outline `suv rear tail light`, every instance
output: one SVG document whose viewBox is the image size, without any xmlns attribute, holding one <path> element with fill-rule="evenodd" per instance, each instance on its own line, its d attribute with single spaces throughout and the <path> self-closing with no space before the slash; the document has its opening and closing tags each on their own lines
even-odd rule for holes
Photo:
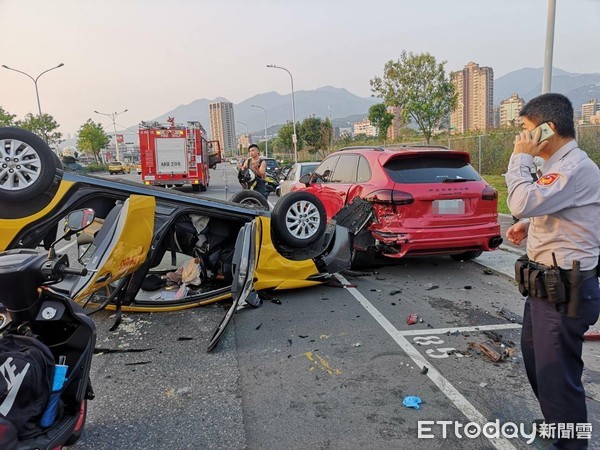
<svg viewBox="0 0 600 450">
<path fill-rule="evenodd" d="M 487 186 L 483 191 L 482 195 L 482 199 L 485 200 L 496 200 L 498 195 L 496 190 L 492 187 L 491 186 Z"/>
<path fill-rule="evenodd" d="M 372 192 L 364 197 L 364 200 L 374 203 L 379 203 L 401 205 L 406 205 L 414 203 L 414 197 L 409 193 L 403 191 L 395 190 L 378 190 L 373 192 Z"/>
</svg>

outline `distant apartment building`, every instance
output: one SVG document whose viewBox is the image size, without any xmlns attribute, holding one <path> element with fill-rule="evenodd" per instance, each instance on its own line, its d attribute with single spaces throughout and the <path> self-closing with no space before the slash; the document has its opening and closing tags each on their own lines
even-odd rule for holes
<svg viewBox="0 0 600 450">
<path fill-rule="evenodd" d="M 404 124 L 401 115 L 401 107 L 395 107 L 389 106 L 391 107 L 387 107 L 387 112 L 394 115 L 392 122 L 392 124 L 388 127 L 387 132 L 387 140 L 393 140 L 398 138 L 400 131 Z"/>
<path fill-rule="evenodd" d="M 353 124 L 353 136 L 361 135 L 370 136 L 377 136 L 378 132 L 377 128 L 371 123 L 369 119 L 364 119 L 363 121 L 357 122 Z"/>
<path fill-rule="evenodd" d="M 521 124 L 520 112 L 526 102 L 515 93 L 513 93 L 510 98 L 501 101 L 499 107 L 499 123 L 500 127 L 506 126 L 519 125 Z"/>
<path fill-rule="evenodd" d="M 238 144 L 241 148 L 243 154 L 245 153 L 248 147 L 252 142 L 252 135 L 250 134 L 242 134 L 238 139 Z"/>
<path fill-rule="evenodd" d="M 211 130 L 211 139 L 219 141 L 222 149 L 226 152 L 232 153 L 236 151 L 236 142 L 235 123 L 233 103 L 229 102 L 215 102 L 209 104 L 209 114 Z"/>
<path fill-rule="evenodd" d="M 600 113 L 600 103 L 595 98 L 588 101 L 588 103 L 583 104 L 581 109 L 582 113 L 581 118 L 582 123 L 590 123 L 590 118 Z"/>
<path fill-rule="evenodd" d="M 469 62 L 461 71 L 451 73 L 451 80 L 458 94 L 458 103 L 456 109 L 451 113 L 450 122 L 451 128 L 457 133 L 462 133 L 473 130 L 486 131 L 494 126 L 493 89 L 493 69 L 489 67 L 481 67 L 477 64 L 473 62 Z"/>
</svg>

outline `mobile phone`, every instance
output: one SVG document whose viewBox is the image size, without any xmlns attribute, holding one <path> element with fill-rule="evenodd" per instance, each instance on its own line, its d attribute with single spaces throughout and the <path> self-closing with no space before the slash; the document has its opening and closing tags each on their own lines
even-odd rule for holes
<svg viewBox="0 0 600 450">
<path fill-rule="evenodd" d="M 543 142 L 554 134 L 553 130 L 550 127 L 547 123 L 543 123 L 530 132 L 531 139 L 535 138 L 536 133 L 538 129 L 541 129 L 541 132 L 540 137 L 538 142 Z"/>
</svg>

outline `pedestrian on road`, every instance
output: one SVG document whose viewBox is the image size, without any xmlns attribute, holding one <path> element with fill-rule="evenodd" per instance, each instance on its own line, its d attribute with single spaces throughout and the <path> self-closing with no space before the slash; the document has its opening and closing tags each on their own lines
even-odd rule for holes
<svg viewBox="0 0 600 450">
<path fill-rule="evenodd" d="M 583 369 L 582 353 L 583 335 L 598 319 L 600 307 L 600 290 L 598 280 L 598 269 L 600 246 L 600 169 L 578 145 L 575 139 L 573 109 L 569 100 L 563 95 L 551 93 L 539 96 L 528 102 L 520 112 L 523 131 L 515 138 L 513 151 L 505 177 L 508 188 L 508 205 L 512 215 L 520 220 L 505 232 L 508 240 L 518 245 L 527 237 L 527 260 L 518 264 L 515 276 L 522 294 L 527 296 L 524 311 L 521 345 L 527 377 L 536 396 L 547 424 L 569 424 L 556 426 L 554 448 L 588 448 L 585 433 L 575 432 L 583 427 L 590 439 L 591 427 L 587 420 L 586 398 L 581 378 Z M 532 175 L 534 156 L 540 156 L 545 160 L 536 181 Z M 543 140 L 539 126 L 546 123 L 554 134 Z M 557 432 L 566 426 L 571 432 Z"/>
<path fill-rule="evenodd" d="M 254 190 L 261 193 L 267 199 L 267 195 L 265 182 L 266 170 L 266 162 L 260 155 L 259 147 L 255 144 L 250 144 L 248 148 L 249 156 L 242 165 L 242 170 L 249 169 L 253 171 L 255 175 L 256 184 Z"/>
</svg>

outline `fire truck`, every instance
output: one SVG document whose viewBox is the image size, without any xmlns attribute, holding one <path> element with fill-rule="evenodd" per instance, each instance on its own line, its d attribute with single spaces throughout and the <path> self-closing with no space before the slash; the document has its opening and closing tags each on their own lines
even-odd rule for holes
<svg viewBox="0 0 600 450">
<path fill-rule="evenodd" d="M 149 122 L 141 122 L 139 129 L 139 136 L 141 167 L 141 176 L 144 184 L 168 187 L 188 185 L 192 186 L 193 191 L 206 191 L 210 179 L 209 168 L 214 168 L 221 160 L 221 149 L 218 141 L 210 141 L 206 139 L 206 132 L 199 122 L 192 121 L 185 124 L 175 124 L 174 118 L 168 118 L 167 123 Z"/>
</svg>

